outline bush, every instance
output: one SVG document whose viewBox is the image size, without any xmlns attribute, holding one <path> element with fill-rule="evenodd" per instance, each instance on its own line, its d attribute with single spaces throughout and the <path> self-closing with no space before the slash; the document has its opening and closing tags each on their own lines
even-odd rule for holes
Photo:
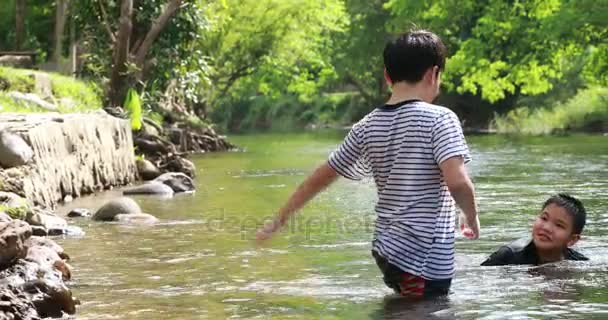
<svg viewBox="0 0 608 320">
<path fill-rule="evenodd" d="M 540 134 L 550 134 L 573 131 L 597 131 L 608 130 L 608 88 L 604 87 L 593 87 L 585 89 L 579 91 L 575 96 L 563 103 L 558 104 L 552 108 L 544 108 L 534 109 L 527 107 L 522 107 L 514 109 L 503 116 L 495 116 L 494 123 L 495 129 L 500 133 L 515 133 L 539 135 Z"/>
<path fill-rule="evenodd" d="M 235 100 L 222 100 L 214 109 L 211 115 L 213 121 L 217 123 L 223 129 L 232 131 L 269 130 L 286 131 L 303 128 L 310 125 L 327 126 L 336 126 L 350 124 L 357 121 L 371 109 L 363 103 L 359 95 L 353 92 L 338 93 L 322 94 L 309 101 L 302 101 L 292 95 L 284 95 L 277 98 L 262 95 Z"/>
</svg>

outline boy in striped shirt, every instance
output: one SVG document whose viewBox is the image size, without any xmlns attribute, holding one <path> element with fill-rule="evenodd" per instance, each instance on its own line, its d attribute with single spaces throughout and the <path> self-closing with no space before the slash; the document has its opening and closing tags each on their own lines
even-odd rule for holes
<svg viewBox="0 0 608 320">
<path fill-rule="evenodd" d="M 455 200 L 464 215 L 463 223 L 471 239 L 479 236 L 479 225 L 473 185 L 464 165 L 470 160 L 469 151 L 457 116 L 447 108 L 431 104 L 439 92 L 441 72 L 444 68 L 446 49 L 440 38 L 431 32 L 420 30 L 406 33 L 386 45 L 384 50 L 385 78 L 392 91 L 390 99 L 356 123 L 338 149 L 299 186 L 279 212 L 275 220 L 265 225 L 257 234 L 258 241 L 265 240 L 282 227 L 297 210 L 340 176 L 357 181 L 366 176 L 372 176 L 377 187 L 378 199 L 375 209 L 377 216 L 372 247 L 372 254 L 383 274 L 385 284 L 403 296 L 433 296 L 447 294 L 454 274 Z"/>
</svg>

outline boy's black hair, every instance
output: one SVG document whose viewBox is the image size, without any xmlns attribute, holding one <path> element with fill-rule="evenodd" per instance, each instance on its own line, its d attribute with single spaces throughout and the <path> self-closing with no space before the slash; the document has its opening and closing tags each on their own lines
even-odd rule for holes
<svg viewBox="0 0 608 320">
<path fill-rule="evenodd" d="M 586 223 L 586 212 L 584 207 L 581 201 L 570 195 L 565 193 L 561 193 L 556 195 L 551 196 L 543 205 L 543 209 L 547 207 L 548 205 L 553 204 L 565 209 L 568 214 L 573 218 L 573 234 L 581 234 Z"/>
<path fill-rule="evenodd" d="M 434 66 L 438 66 L 440 70 L 444 70 L 447 49 L 441 39 L 435 34 L 429 31 L 423 30 L 415 30 L 403 34 L 393 41 L 389 42 L 385 47 L 383 54 L 384 64 L 388 74 L 393 83 L 404 81 L 411 83 L 415 83 L 421 80 L 425 71 Z"/>
</svg>

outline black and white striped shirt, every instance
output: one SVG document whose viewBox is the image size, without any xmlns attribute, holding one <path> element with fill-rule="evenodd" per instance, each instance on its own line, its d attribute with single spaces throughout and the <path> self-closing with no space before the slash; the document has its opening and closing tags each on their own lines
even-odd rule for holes
<svg viewBox="0 0 608 320">
<path fill-rule="evenodd" d="M 377 215 L 374 235 L 373 248 L 390 262 L 406 272 L 431 280 L 452 278 L 454 274 L 455 205 L 442 176 L 439 164 L 452 157 L 464 157 L 466 163 L 470 160 L 468 148 L 457 115 L 449 109 L 416 100 L 408 100 L 395 105 L 386 105 L 376 109 L 354 125 L 342 144 L 329 157 L 329 165 L 341 175 L 352 180 L 359 180 L 366 176 L 372 175 L 377 187 L 378 199 L 375 209 Z"/>
</svg>

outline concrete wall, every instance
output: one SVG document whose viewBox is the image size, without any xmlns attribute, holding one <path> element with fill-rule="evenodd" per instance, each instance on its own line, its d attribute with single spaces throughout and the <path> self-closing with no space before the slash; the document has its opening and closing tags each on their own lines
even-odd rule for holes
<svg viewBox="0 0 608 320">
<path fill-rule="evenodd" d="M 20 194 L 36 204 L 52 208 L 67 195 L 74 197 L 130 183 L 136 179 L 136 170 L 131 129 L 128 121 L 110 116 L 101 112 L 93 114 L 58 114 L 54 113 L 34 114 L 0 114 L 0 129 L 19 134 L 33 149 L 34 155 L 32 163 L 24 166 L 0 170 L 1 189 Z"/>
</svg>

